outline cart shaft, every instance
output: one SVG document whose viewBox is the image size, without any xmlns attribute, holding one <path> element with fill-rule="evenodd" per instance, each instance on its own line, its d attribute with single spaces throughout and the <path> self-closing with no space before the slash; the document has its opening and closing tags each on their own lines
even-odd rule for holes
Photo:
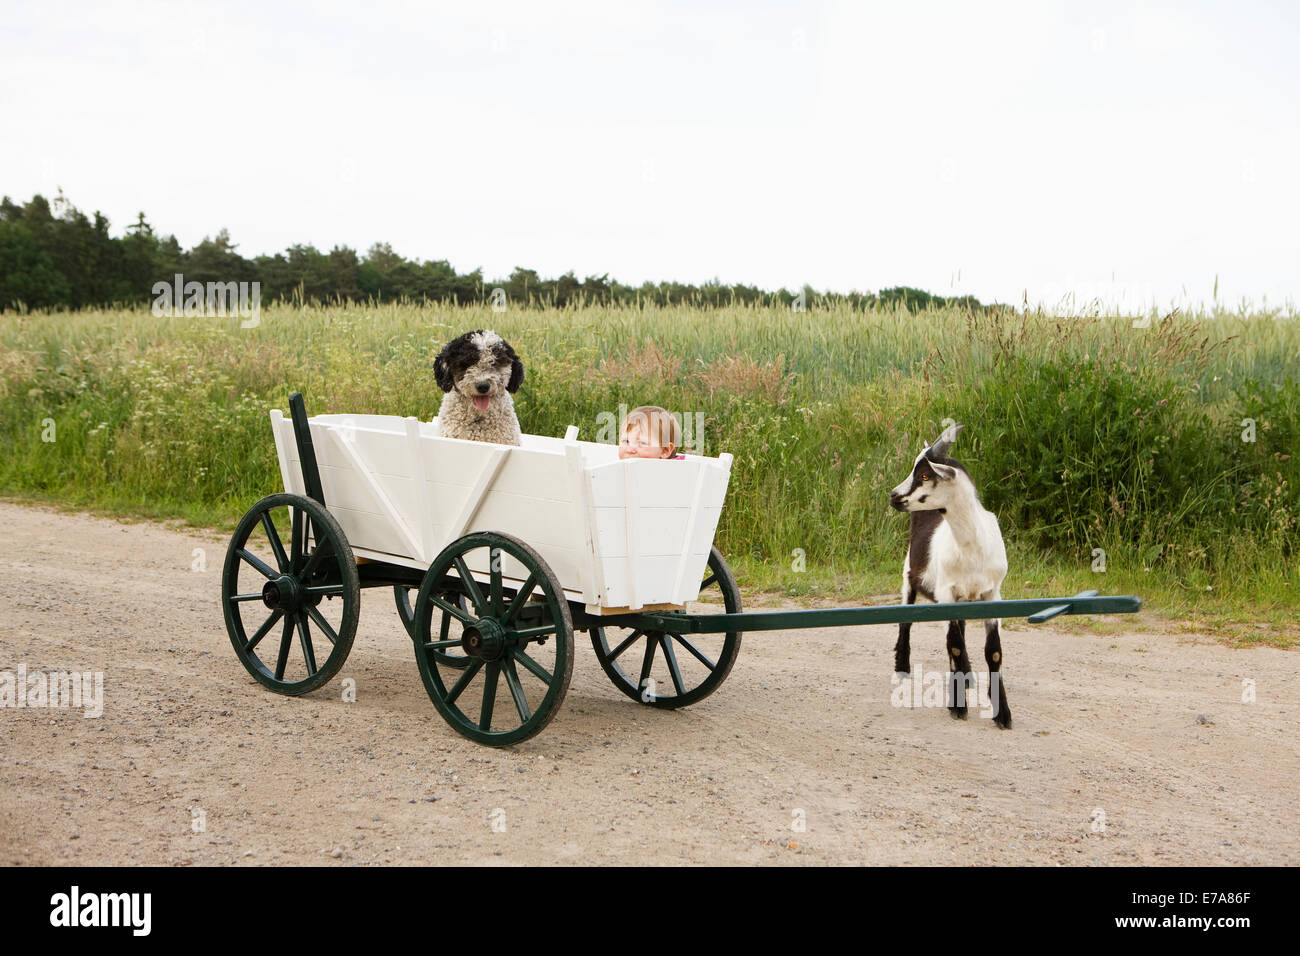
<svg viewBox="0 0 1300 956">
<path fill-rule="evenodd" d="M 682 633 L 713 633 L 920 622 L 1025 617 L 1036 623 L 1061 614 L 1092 614 L 1133 613 L 1141 609 L 1141 600 L 1133 596 L 1097 596 L 1093 590 L 1070 598 L 1030 599 L 754 612 L 730 614 L 690 614 L 655 612 L 603 618 L 601 622 L 619 627 Z"/>
</svg>

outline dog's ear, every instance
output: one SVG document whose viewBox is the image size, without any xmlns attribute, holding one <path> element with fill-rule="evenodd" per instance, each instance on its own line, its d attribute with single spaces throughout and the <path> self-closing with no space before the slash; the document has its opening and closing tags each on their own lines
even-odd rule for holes
<svg viewBox="0 0 1300 956">
<path fill-rule="evenodd" d="M 511 349 L 512 361 L 511 373 L 507 385 L 507 390 L 511 393 L 515 393 L 521 385 L 524 379 L 524 365 L 517 355 Z"/>
<path fill-rule="evenodd" d="M 447 359 L 450 343 L 443 349 L 434 361 L 435 382 L 443 392 L 449 392 L 454 386 L 454 382 Z"/>
</svg>

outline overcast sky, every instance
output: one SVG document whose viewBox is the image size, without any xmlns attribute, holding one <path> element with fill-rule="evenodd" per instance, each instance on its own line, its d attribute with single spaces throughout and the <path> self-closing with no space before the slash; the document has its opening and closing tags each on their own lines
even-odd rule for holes
<svg viewBox="0 0 1300 956">
<path fill-rule="evenodd" d="M 225 226 L 245 256 L 281 251 L 292 243 L 365 248 L 383 240 L 408 257 L 440 259 L 499 278 L 520 264 L 546 275 L 608 273 L 626 283 L 666 279 L 862 291 L 902 284 L 1008 302 L 1058 300 L 1067 293 L 1125 304 L 1208 301 L 1217 275 L 1221 301 L 1300 302 L 1300 3 L 643 3 L 422 3 L 73 3 L 5 1 L 0 36 L 0 192 L 20 201 L 61 188 L 83 211 L 103 210 L 118 235 L 139 211 L 187 247 Z"/>
</svg>

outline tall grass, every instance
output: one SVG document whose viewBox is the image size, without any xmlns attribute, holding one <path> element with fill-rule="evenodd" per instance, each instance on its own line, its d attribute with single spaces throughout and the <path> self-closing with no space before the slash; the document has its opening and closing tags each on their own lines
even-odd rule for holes
<svg viewBox="0 0 1300 956">
<path fill-rule="evenodd" d="M 1300 327 L 1295 316 L 1223 313 L 1172 317 L 1139 329 L 1125 316 L 1073 317 L 957 310 L 861 312 L 842 307 L 797 313 L 777 308 L 594 308 L 506 312 L 438 305 L 268 307 L 258 328 L 241 329 L 237 319 L 160 318 L 129 309 L 0 316 L 0 492 L 226 525 L 280 483 L 266 412 L 300 389 L 311 411 L 434 416 L 440 400 L 430 363 L 442 343 L 465 329 L 495 327 L 523 354 L 529 372 L 516 400 L 524 432 L 558 435 L 571 423 L 595 439 L 605 413 L 646 403 L 703 416 L 705 452 L 730 451 L 736 460 L 718 545 L 763 581 L 805 588 L 851 573 L 875 585 L 898 576 L 906 521 L 886 508 L 887 489 L 902 479 L 918 449 L 951 417 L 968 425 L 954 453 L 969 467 L 1023 563 L 1050 561 L 1088 577 L 1102 549 L 1110 572 L 1149 574 L 1193 593 L 1234 586 L 1280 605 L 1296 589 L 1300 499 L 1294 454 L 1300 433 Z M 795 571 L 797 548 L 809 570 Z"/>
</svg>

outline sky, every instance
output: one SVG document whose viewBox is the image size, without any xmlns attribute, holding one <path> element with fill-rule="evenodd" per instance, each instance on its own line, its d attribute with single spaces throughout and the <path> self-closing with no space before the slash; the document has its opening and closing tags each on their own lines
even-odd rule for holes
<svg viewBox="0 0 1300 956">
<path fill-rule="evenodd" d="M 496 279 L 523 265 L 547 276 L 608 274 L 627 284 L 665 280 L 861 292 L 899 285 L 1016 304 L 1188 307 L 1211 302 L 1283 306 L 1300 300 L 1300 3 L 1173 3 L 874 3 L 356 2 L 191 4 L 4 0 L 0 38 L 0 193 L 20 201 L 62 190 L 83 212 L 103 211 L 118 236 L 140 211 L 187 248 L 225 227 L 244 256 L 276 253 L 295 243 L 365 249 L 383 241 L 408 258 L 441 259 Z"/>
</svg>

